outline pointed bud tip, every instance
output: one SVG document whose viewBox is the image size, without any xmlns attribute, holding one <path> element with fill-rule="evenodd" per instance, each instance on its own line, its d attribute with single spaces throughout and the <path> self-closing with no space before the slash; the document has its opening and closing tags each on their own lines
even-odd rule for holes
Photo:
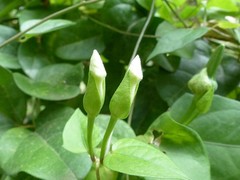
<svg viewBox="0 0 240 180">
<path fill-rule="evenodd" d="M 99 77 L 106 77 L 107 74 L 106 73 L 102 60 L 97 50 L 94 50 L 90 60 L 90 71 L 95 75 Z"/>
<path fill-rule="evenodd" d="M 140 57 L 137 55 L 130 63 L 129 67 L 129 71 L 139 79 L 142 79 L 143 77 L 143 75 L 142 70 Z"/>
</svg>

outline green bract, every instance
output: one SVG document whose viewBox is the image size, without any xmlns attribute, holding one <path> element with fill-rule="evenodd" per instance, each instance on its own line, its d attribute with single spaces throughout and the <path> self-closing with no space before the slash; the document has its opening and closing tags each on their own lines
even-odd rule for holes
<svg viewBox="0 0 240 180">
<path fill-rule="evenodd" d="M 104 102 L 105 96 L 105 82 L 106 72 L 104 67 L 100 56 L 96 50 L 94 50 L 92 56 L 90 60 L 90 64 L 88 78 L 88 82 L 86 92 L 83 99 L 83 105 L 85 110 L 89 115 L 94 116 L 98 115 L 101 109 Z"/>
<path fill-rule="evenodd" d="M 141 65 L 141 62 L 139 56 L 136 56 L 131 62 L 128 68 L 122 81 L 112 97 L 111 101 L 110 102 L 110 111 L 112 116 L 121 119 L 123 119 L 127 117 L 130 111 L 131 107 L 132 104 L 138 88 L 139 83 L 143 77 Z"/>
</svg>

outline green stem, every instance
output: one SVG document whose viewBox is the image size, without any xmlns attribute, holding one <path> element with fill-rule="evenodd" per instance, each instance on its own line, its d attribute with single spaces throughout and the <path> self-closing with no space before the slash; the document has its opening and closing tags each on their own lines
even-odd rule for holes
<svg viewBox="0 0 240 180">
<path fill-rule="evenodd" d="M 151 7 L 147 18 L 142 30 L 141 31 L 141 32 L 137 41 L 136 45 L 135 45 L 133 53 L 130 60 L 131 62 L 136 55 L 139 48 L 141 42 L 144 36 L 146 30 L 150 22 L 151 18 L 153 15 L 154 10 L 155 0 L 152 0 Z M 132 104 L 128 119 L 128 124 L 131 125 L 133 111 L 134 109 L 135 99 L 133 103 L 134 104 Z"/>
<path fill-rule="evenodd" d="M 17 34 L 8 39 L 1 44 L 0 43 L 0 48 L 19 38 L 26 33 L 36 27 L 43 23 L 52 18 L 54 18 L 61 15 L 66 13 L 81 6 L 97 2 L 101 1 L 103 0 L 89 0 L 87 1 L 82 1 L 76 4 L 61 10 L 54 13 L 44 18 L 40 21 L 32 26 L 21 32 L 20 32 Z"/>
<path fill-rule="evenodd" d="M 195 95 L 193 98 L 193 99 L 190 106 L 187 111 L 184 115 L 180 120 L 179 122 L 185 125 L 187 125 L 191 123 L 199 114 L 200 116 L 200 112 L 199 112 L 196 107 L 196 103 L 198 99 L 199 98 Z"/>
<path fill-rule="evenodd" d="M 109 142 L 110 144 L 111 137 L 113 130 L 118 118 L 111 116 L 109 123 L 103 138 L 101 150 L 100 157 L 100 162 L 102 165 L 104 158 L 104 157 L 107 152 L 106 152 L 108 148 Z"/>
<path fill-rule="evenodd" d="M 108 24 L 102 23 L 104 22 L 99 21 L 96 19 L 89 16 L 87 16 L 89 19 L 95 23 L 100 25 L 101 26 L 113 31 L 118 33 L 121 34 L 128 36 L 132 36 L 139 37 L 140 35 L 141 34 L 129 32 L 121 30 L 112 26 Z M 144 34 L 143 37 L 146 38 L 152 38 L 157 39 L 155 38 L 160 38 L 160 36 L 157 36 L 149 34 Z"/>
<path fill-rule="evenodd" d="M 94 124 L 95 117 L 93 117 L 89 115 L 88 114 L 88 118 L 87 131 L 87 136 L 88 148 L 90 156 L 92 161 L 95 162 L 95 157 L 93 149 L 92 136 L 93 132 Z"/>
<path fill-rule="evenodd" d="M 133 59 L 136 55 L 139 48 L 141 42 L 143 38 L 145 32 L 149 24 L 154 11 L 155 0 L 152 0 L 151 7 L 147 18 L 142 30 L 141 31 L 140 35 L 139 36 L 133 52 L 132 56 L 130 60 L 134 60 Z"/>
<path fill-rule="evenodd" d="M 99 180 L 101 179 L 100 174 L 100 167 L 101 163 L 100 165 L 99 161 L 96 161 L 96 179 Z"/>
</svg>

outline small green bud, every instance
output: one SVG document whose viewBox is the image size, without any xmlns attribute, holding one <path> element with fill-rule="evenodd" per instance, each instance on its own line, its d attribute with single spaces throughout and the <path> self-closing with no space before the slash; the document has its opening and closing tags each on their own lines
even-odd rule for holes
<svg viewBox="0 0 240 180">
<path fill-rule="evenodd" d="M 199 73 L 192 77 L 188 84 L 190 90 L 195 94 L 195 98 L 194 100 L 196 107 L 200 113 L 206 113 L 209 109 L 211 106 L 213 98 L 214 92 L 217 88 L 217 82 L 210 78 L 209 77 L 207 73 L 207 69 L 205 68 L 204 67 Z"/>
<path fill-rule="evenodd" d="M 198 95 L 202 95 L 211 89 L 213 89 L 215 91 L 217 89 L 217 85 L 216 81 L 213 80 L 208 77 L 207 70 L 206 68 L 202 69 L 199 73 L 193 76 L 191 80 L 188 82 L 188 86 L 191 91 L 195 94 Z"/>
<path fill-rule="evenodd" d="M 112 97 L 110 103 L 109 107 L 110 109 L 111 115 L 116 118 L 122 119 L 126 118 L 129 114 L 130 110 L 136 94 L 139 84 L 143 77 L 141 65 L 141 61 L 139 57 L 140 56 L 136 56 L 131 62 L 128 68 L 122 81 Z"/>
<path fill-rule="evenodd" d="M 87 85 L 86 92 L 83 99 L 83 104 L 84 108 L 88 115 L 93 116 L 97 116 L 99 113 L 103 105 L 105 97 L 105 82 L 106 72 L 102 61 L 100 56 L 96 50 L 94 50 L 90 60 L 90 64 L 88 76 L 88 81 Z"/>
</svg>

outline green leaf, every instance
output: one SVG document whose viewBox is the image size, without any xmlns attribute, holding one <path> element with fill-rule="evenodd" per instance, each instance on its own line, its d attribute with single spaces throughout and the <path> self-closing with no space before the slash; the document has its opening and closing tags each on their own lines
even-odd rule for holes
<svg viewBox="0 0 240 180">
<path fill-rule="evenodd" d="M 240 163 L 238 158 L 235 158 L 240 156 L 240 139 L 238 135 L 239 130 L 240 104 L 238 101 L 231 100 L 223 97 L 218 96 L 214 96 L 213 102 L 209 112 L 196 118 L 190 125 L 190 126 L 197 131 L 202 138 L 207 149 L 210 161 L 211 167 L 211 171 L 212 179 L 223 179 L 237 179 L 240 175 L 239 173 Z M 178 100 L 171 109 L 171 113 L 175 119 L 181 118 L 181 115 L 184 114 L 192 99 L 192 95 L 186 94 Z"/>
<path fill-rule="evenodd" d="M 30 132 L 26 129 L 22 128 L 12 128 L 2 135 L 0 139 L 0 143 L 2 144 L 0 148 L 0 165 L 3 169 L 7 169 L 7 163 L 14 154 L 15 153 L 17 148 L 24 139 L 28 137 L 29 133 Z"/>
<path fill-rule="evenodd" d="M 87 140 L 87 118 L 78 108 L 70 118 L 66 124 L 63 131 L 63 147 L 69 151 L 75 153 L 79 153 L 86 152 L 88 151 Z M 99 128 L 96 126 L 94 126 L 93 135 L 93 147 L 96 147 L 100 142 L 102 138 L 100 134 L 99 133 Z"/>
<path fill-rule="evenodd" d="M 151 1 L 149 0 L 137 0 L 137 3 L 146 9 L 149 10 L 151 6 Z"/>
<path fill-rule="evenodd" d="M 235 23 L 227 21 L 226 21 L 222 20 L 224 21 L 219 21 L 218 24 L 219 27 L 225 29 L 234 29 L 240 27 L 240 24 L 239 23 Z"/>
<path fill-rule="evenodd" d="M 79 87 L 77 86 L 70 85 L 64 84 L 59 84 L 55 85 L 45 82 L 33 81 L 35 80 L 30 79 L 23 75 L 19 73 L 14 73 L 14 79 L 18 87 L 24 92 L 29 95 L 42 99 L 55 101 L 59 100 L 63 100 L 70 99 L 79 95 L 80 91 Z"/>
<path fill-rule="evenodd" d="M 6 68 L 17 69 L 21 68 L 20 67 L 16 54 L 17 48 L 18 43 L 16 42 L 11 42 L 5 46 L 0 48 L 0 65 Z M 0 25 L 0 44 L 7 40 L 8 39 L 16 34 L 17 32 L 16 30 L 10 27 L 6 26 Z"/>
<path fill-rule="evenodd" d="M 83 68 L 82 64 L 73 65 L 67 64 L 54 64 L 45 67 L 39 70 L 39 71 L 36 75 L 35 80 L 39 82 L 45 82 L 54 85 L 60 85 L 58 84 L 67 85 L 78 86 L 83 77 Z"/>
<path fill-rule="evenodd" d="M 7 117 L 13 121 L 15 121 L 21 123 L 22 123 L 25 117 L 26 111 L 26 97 L 18 88 L 14 82 L 12 75 L 10 72 L 0 66 L 0 114 Z"/>
<path fill-rule="evenodd" d="M 177 165 L 179 169 L 183 172 L 191 179 L 197 180 L 208 179 L 210 180 L 210 166 L 207 154 L 200 137 L 195 131 L 185 126 L 178 123 L 171 118 L 170 113 L 165 113 L 157 118 L 150 127 L 146 135 L 151 135 L 152 137 L 151 143 L 159 147 L 159 149 L 166 153 L 167 156 Z"/>
<path fill-rule="evenodd" d="M 43 23 L 29 31 L 25 34 L 25 38 L 30 38 L 34 36 L 36 36 L 47 33 L 61 29 L 74 25 L 75 23 L 71 21 L 62 19 L 51 19 Z M 26 21 L 22 24 L 21 23 L 21 28 L 20 26 L 21 31 L 24 31 L 33 26 L 41 21 L 42 20 L 37 19 L 34 19 Z"/>
<path fill-rule="evenodd" d="M 6 17 L 8 13 L 10 13 L 13 9 L 18 7 L 19 6 L 23 4 L 23 2 L 18 0 L 14 0 L 10 1 L 6 0 L 1 0 L 0 3 L 0 7 L 1 11 L 0 14 L 0 18 L 4 17 L 4 16 Z"/>
<path fill-rule="evenodd" d="M 207 33 L 208 30 L 209 29 L 201 27 L 203 28 L 189 29 L 179 29 L 173 30 L 168 33 L 163 35 L 158 41 L 157 45 L 156 46 L 148 58 L 149 59 L 153 58 L 154 57 L 159 54 L 167 53 L 172 52 L 181 48 L 192 42 L 197 39 L 201 37 L 206 33 Z"/>
<path fill-rule="evenodd" d="M 57 56 L 63 59 L 72 60 L 83 60 L 90 59 L 91 56 L 94 49 L 96 49 L 100 54 L 105 48 L 105 46 L 103 40 L 100 36 L 97 36 L 93 37 L 81 40 L 77 42 L 76 42 L 61 46 L 58 49 L 57 47 L 56 54 Z"/>
<path fill-rule="evenodd" d="M 73 109 L 69 108 L 64 108 L 54 107 L 44 111 L 37 120 L 37 130 L 34 132 L 27 130 L 23 128 L 15 128 L 8 131 L 2 136 L 0 140 L 4 145 L 0 149 L 0 155 L 4 155 L 9 157 L 5 158 L 1 157 L 0 161 L 4 163 L 4 171 L 11 175 L 15 175 L 20 172 L 24 172 L 29 174 L 40 179 L 69 179 L 73 180 L 82 179 L 86 176 L 90 169 L 92 164 L 90 159 L 87 153 L 77 154 L 79 155 L 73 154 L 65 150 L 62 146 L 62 132 L 65 124 L 67 120 L 71 115 L 73 113 Z"/>
<path fill-rule="evenodd" d="M 40 69 L 45 66 L 50 64 L 50 63 L 46 55 L 46 53 L 40 45 L 40 44 L 35 41 L 37 40 L 30 40 L 26 42 L 21 44 L 18 50 L 18 58 L 23 70 L 29 77 L 34 78 Z"/>
<path fill-rule="evenodd" d="M 201 136 L 203 139 L 209 152 L 210 161 L 212 166 L 212 179 L 234 179 L 239 178 L 240 174 L 238 169 L 240 168 L 240 163 L 237 157 L 240 155 L 240 139 L 238 135 L 239 134 L 240 112 L 240 104 L 239 102 L 222 97 L 218 96 L 215 96 L 211 110 L 206 114 L 197 118 L 191 125 Z M 224 163 L 224 166 L 221 164 Z"/>
<path fill-rule="evenodd" d="M 237 2 L 235 2 L 232 0 L 211 0 L 207 2 L 207 6 L 208 10 L 210 8 L 219 8 L 217 9 L 225 11 L 230 12 L 238 12 Z"/>
<path fill-rule="evenodd" d="M 0 65 L 5 68 L 14 69 L 20 69 L 21 67 L 16 56 L 9 54 L 1 53 L 0 51 Z"/>
<path fill-rule="evenodd" d="M 125 173 L 131 175 L 148 177 L 157 178 L 161 177 L 162 178 L 169 179 L 173 178 L 180 179 L 188 179 L 175 165 L 164 153 L 148 144 L 142 142 L 135 139 L 131 139 L 125 138 L 127 139 L 122 139 L 116 142 L 112 147 L 112 151 L 105 157 L 104 161 L 104 165 L 110 169 L 118 172 Z"/>
</svg>

